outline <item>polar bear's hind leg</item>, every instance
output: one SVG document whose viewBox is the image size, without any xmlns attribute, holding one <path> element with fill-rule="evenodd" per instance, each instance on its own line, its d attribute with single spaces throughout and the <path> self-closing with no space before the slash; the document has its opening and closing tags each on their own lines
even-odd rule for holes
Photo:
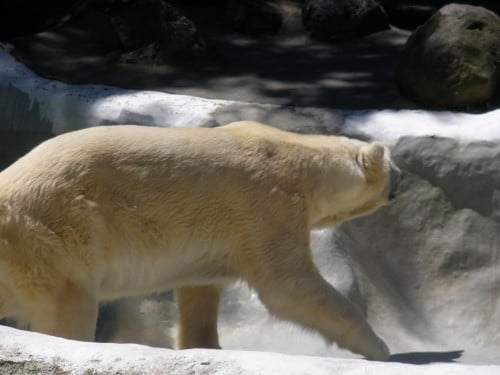
<svg viewBox="0 0 500 375">
<path fill-rule="evenodd" d="M 13 298 L 11 294 L 7 288 L 4 284 L 0 282 L 0 319 L 2 319 L 13 316 L 15 314 L 15 310 Z"/>
<path fill-rule="evenodd" d="M 202 286 L 184 287 L 176 289 L 176 299 L 179 311 L 178 326 L 178 339 L 177 345 L 179 349 L 196 348 L 220 348 L 219 343 L 217 329 L 217 322 L 220 294 L 220 287 L 213 285 Z"/>
</svg>

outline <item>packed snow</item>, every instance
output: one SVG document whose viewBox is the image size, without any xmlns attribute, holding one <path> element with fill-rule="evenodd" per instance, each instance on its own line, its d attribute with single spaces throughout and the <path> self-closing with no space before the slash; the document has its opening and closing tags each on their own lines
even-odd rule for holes
<svg viewBox="0 0 500 375">
<path fill-rule="evenodd" d="M 68 372 L 75 374 L 99 373 L 126 374 L 138 373 L 145 374 L 239 374 L 243 375 L 258 374 L 314 375 L 331 374 L 369 374 L 398 375 L 404 373 L 408 375 L 421 375 L 423 370 L 421 366 L 395 362 L 370 362 L 358 359 L 344 359 L 323 357 L 295 356 L 275 353 L 222 350 L 204 350 L 200 349 L 179 351 L 154 348 L 131 344 L 106 344 L 77 342 L 30 332 L 25 332 L 0 326 L 0 364 L 12 368 L 30 369 L 34 372 L 46 374 Z M 425 365 L 425 374 L 433 375 L 464 374 L 497 375 L 500 370 L 500 366 L 467 365 L 450 363 L 437 363 Z"/>
</svg>

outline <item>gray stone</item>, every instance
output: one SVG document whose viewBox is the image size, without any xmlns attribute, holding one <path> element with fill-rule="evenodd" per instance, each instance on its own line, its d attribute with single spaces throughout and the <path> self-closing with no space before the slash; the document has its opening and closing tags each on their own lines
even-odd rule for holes
<svg viewBox="0 0 500 375">
<path fill-rule="evenodd" d="M 413 100 L 430 106 L 451 108 L 482 104 L 491 99 L 498 87 L 500 80 L 500 18 L 494 13 L 483 8 L 466 5 L 451 4 L 442 8 L 414 32 L 408 40 L 398 65 L 396 75 L 397 84 L 402 94 Z"/>
<path fill-rule="evenodd" d="M 495 142 L 478 142 L 462 144 L 455 140 L 440 138 L 409 138 L 401 139 L 398 145 L 396 155 L 400 165 L 442 190 L 447 197 L 454 210 L 466 208 L 476 211 L 480 215 L 500 222 L 500 145 Z"/>
<path fill-rule="evenodd" d="M 443 345 L 448 347 L 465 348 L 493 345 L 500 343 L 500 334 L 493 327 L 500 326 L 500 223 L 498 198 L 500 191 L 500 146 L 487 143 L 474 143 L 463 145 L 448 139 L 422 138 L 405 138 L 395 146 L 393 153 L 398 165 L 408 175 L 401 186 L 401 194 L 395 202 L 373 214 L 341 225 L 337 234 L 357 275 L 362 293 L 375 320 L 379 319 L 377 327 L 391 336 L 389 344 L 392 348 L 418 349 L 420 345 Z M 385 322 L 382 316 L 391 316 L 391 322 Z"/>
</svg>

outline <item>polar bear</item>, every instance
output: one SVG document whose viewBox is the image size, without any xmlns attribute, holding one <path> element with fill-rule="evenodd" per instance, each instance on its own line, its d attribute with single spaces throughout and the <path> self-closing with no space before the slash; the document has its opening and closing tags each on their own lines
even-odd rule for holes
<svg viewBox="0 0 500 375">
<path fill-rule="evenodd" d="M 310 229 L 332 225 L 371 212 L 393 199 L 400 173 L 385 147 L 343 137 L 295 134 L 252 122 L 239 122 L 216 128 L 170 129 L 129 125 L 91 128 L 60 135 L 41 144 L 0 174 L 0 317 L 16 316 L 27 322 L 32 330 L 73 339 L 93 340 L 99 302 L 129 296 L 138 296 L 175 289 L 179 313 L 179 348 L 219 348 L 216 325 L 220 292 L 225 285 L 236 280 L 248 282 L 272 314 L 318 332 L 328 340 L 370 359 L 385 360 L 389 350 L 353 305 L 321 277 L 311 258 L 309 235 Z"/>
</svg>

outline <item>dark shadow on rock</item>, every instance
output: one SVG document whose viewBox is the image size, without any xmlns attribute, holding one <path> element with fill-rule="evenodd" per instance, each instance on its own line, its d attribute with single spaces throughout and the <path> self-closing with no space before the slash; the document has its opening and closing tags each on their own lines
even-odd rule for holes
<svg viewBox="0 0 500 375">
<path fill-rule="evenodd" d="M 395 354 L 390 356 L 389 362 L 395 362 L 408 364 L 421 365 L 429 364 L 434 363 L 454 363 L 458 359 L 462 357 L 463 350 L 456 350 L 458 351 L 438 352 L 412 352 Z"/>
<path fill-rule="evenodd" d="M 181 8 L 182 12 L 196 23 L 200 31 L 217 51 L 218 64 L 205 68 L 190 68 L 186 66 L 127 64 L 120 61 L 121 47 L 106 14 L 97 10 L 89 11 L 59 27 L 35 35 L 9 40 L 14 46 L 13 55 L 42 77 L 74 84 L 102 84 L 131 89 L 157 90 L 172 93 L 241 101 L 293 106 L 334 107 L 347 109 L 360 108 L 405 108 L 414 107 L 398 94 L 393 78 L 398 56 L 410 32 L 388 30 L 358 39 L 329 44 L 309 40 L 306 36 L 257 38 L 235 34 L 224 21 L 224 14 L 208 5 L 197 9 Z"/>
</svg>

